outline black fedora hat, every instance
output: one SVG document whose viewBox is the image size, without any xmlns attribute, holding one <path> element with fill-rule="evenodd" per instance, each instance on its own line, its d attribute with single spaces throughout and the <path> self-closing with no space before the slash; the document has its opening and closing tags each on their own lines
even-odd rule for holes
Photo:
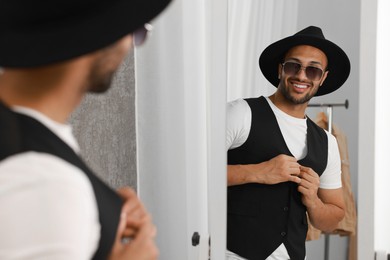
<svg viewBox="0 0 390 260">
<path fill-rule="evenodd" d="M 89 53 L 108 46 L 126 35 L 133 32 L 158 15 L 168 4 L 171 0 L 42 0 L 38 1 L 22 0 L 2 0 L 0 7 L 0 67 L 9 67 L 13 68 L 32 67 L 63 61 Z"/>
<path fill-rule="evenodd" d="M 295 46 L 302 45 L 309 45 L 317 48 L 323 51 L 327 57 L 328 61 L 328 65 L 327 70 L 329 71 L 328 75 L 323 84 L 319 89 L 315 96 L 325 95 L 334 91 L 341 87 L 347 79 L 350 73 L 350 62 L 348 57 L 342 49 L 334 43 L 326 39 L 325 38 L 320 28 L 314 26 L 310 26 L 293 35 L 280 40 L 270 45 L 264 50 L 260 56 L 259 61 L 260 68 L 263 74 L 270 83 L 276 87 L 279 85 L 278 72 L 278 65 L 283 61 L 284 57 L 288 50 Z"/>
</svg>

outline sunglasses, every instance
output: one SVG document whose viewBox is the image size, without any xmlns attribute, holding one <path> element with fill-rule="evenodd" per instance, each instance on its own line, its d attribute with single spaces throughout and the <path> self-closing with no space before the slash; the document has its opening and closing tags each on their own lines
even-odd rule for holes
<svg viewBox="0 0 390 260">
<path fill-rule="evenodd" d="M 150 24 L 146 23 L 146 24 L 133 32 L 132 37 L 133 35 L 133 42 L 134 46 L 141 46 L 145 41 L 147 37 L 148 32 L 152 30 L 153 28 L 154 27 Z"/>
<path fill-rule="evenodd" d="M 302 64 L 296 62 L 288 61 L 282 64 L 283 69 L 284 73 L 288 75 L 293 76 L 297 75 L 300 71 L 301 69 L 305 71 L 306 76 L 309 80 L 316 81 L 320 80 L 322 78 L 323 74 L 323 70 L 317 67 L 311 66 L 302 66 Z"/>
</svg>

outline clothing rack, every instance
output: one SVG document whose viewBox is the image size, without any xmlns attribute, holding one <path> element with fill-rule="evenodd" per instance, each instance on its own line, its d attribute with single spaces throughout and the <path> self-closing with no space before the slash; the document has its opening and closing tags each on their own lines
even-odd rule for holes
<svg viewBox="0 0 390 260">
<path fill-rule="evenodd" d="M 317 103 L 309 104 L 308 103 L 308 107 L 327 107 L 328 125 L 328 129 L 329 133 L 332 133 L 332 129 L 333 111 L 333 107 L 345 107 L 347 110 L 349 106 L 349 102 L 347 98 L 344 103 L 323 103 L 315 104 Z M 329 234 L 325 234 L 325 237 L 324 260 L 329 260 L 329 241 L 330 237 Z"/>
</svg>

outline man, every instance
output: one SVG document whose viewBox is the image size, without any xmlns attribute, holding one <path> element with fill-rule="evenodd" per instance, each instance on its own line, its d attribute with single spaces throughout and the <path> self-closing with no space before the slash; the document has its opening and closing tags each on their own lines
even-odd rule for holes
<svg viewBox="0 0 390 260">
<path fill-rule="evenodd" d="M 318 127 L 304 114 L 311 97 L 331 93 L 343 85 L 350 72 L 350 63 L 348 57 L 340 47 L 325 38 L 320 28 L 311 26 L 289 37 L 280 40 L 267 47 L 260 56 L 259 62 L 262 73 L 277 89 L 273 95 L 266 97 L 240 99 L 229 103 L 227 125 L 228 169 L 228 196 L 227 259 L 268 259 L 284 259 L 301 260 L 305 259 L 305 242 L 307 230 L 307 214 L 315 227 L 324 231 L 332 231 L 344 215 L 344 203 L 342 195 L 340 161 L 336 140 L 331 134 Z"/>
<path fill-rule="evenodd" d="M 133 43 L 140 43 L 146 36 L 144 25 L 162 11 L 168 4 L 170 0 L 106 0 L 26 1 L 3 0 L 0 9 L 1 36 L 0 49 L 0 139 L 0 259 L 156 259 L 158 254 L 154 239 L 156 231 L 149 215 L 133 191 L 126 187 L 115 192 L 98 179 L 79 157 L 79 149 L 70 127 L 65 122 L 87 92 L 103 92 L 109 88 L 113 75 Z"/>
</svg>

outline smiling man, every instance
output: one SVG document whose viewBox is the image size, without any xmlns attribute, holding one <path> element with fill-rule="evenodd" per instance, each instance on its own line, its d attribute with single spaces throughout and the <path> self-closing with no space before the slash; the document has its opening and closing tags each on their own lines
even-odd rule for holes
<svg viewBox="0 0 390 260">
<path fill-rule="evenodd" d="M 305 243 L 307 228 L 307 214 L 313 226 L 324 231 L 332 231 L 344 215 L 344 205 L 341 182 L 341 166 L 337 142 L 331 134 L 319 127 L 305 115 L 305 111 L 311 98 L 330 93 L 341 87 L 350 74 L 350 62 L 344 51 L 338 46 L 325 38 L 320 28 L 311 26 L 289 37 L 280 40 L 267 47 L 260 56 L 259 62 L 262 73 L 278 90 L 271 96 L 236 100 L 228 103 L 227 132 L 228 166 L 228 202 L 227 259 L 302 260 L 306 258 Z"/>
</svg>

